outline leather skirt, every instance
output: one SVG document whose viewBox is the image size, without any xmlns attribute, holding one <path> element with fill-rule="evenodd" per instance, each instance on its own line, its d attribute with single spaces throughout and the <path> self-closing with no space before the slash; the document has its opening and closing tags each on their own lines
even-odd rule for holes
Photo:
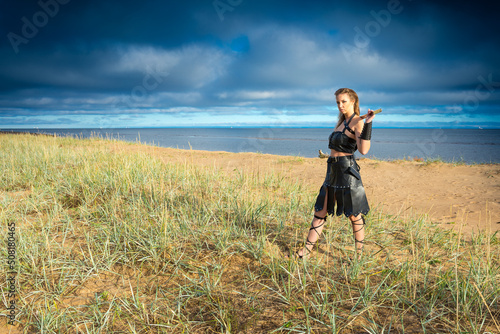
<svg viewBox="0 0 500 334">
<path fill-rule="evenodd" d="M 347 217 L 352 215 L 356 216 L 360 213 L 366 215 L 370 210 L 360 175 L 360 168 L 352 154 L 351 156 L 335 157 L 329 157 L 327 161 L 327 171 L 324 183 L 321 188 L 315 204 L 315 211 L 319 211 L 323 209 L 325 201 L 325 197 L 327 194 L 327 212 L 331 215 L 335 214 L 339 216 L 343 214 Z"/>
</svg>

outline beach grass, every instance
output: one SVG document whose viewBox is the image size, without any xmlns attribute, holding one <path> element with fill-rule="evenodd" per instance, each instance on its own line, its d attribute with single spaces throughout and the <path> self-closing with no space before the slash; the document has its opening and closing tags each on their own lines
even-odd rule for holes
<svg viewBox="0 0 500 334">
<path fill-rule="evenodd" d="M 7 224 L 16 223 L 16 327 L 25 333 L 471 333 L 500 332 L 500 236 L 481 232 L 466 239 L 458 232 L 439 229 L 423 216 L 392 215 L 373 209 L 367 217 L 365 252 L 360 260 L 352 260 L 354 249 L 352 231 L 345 217 L 330 218 L 314 254 L 305 261 L 297 261 L 290 257 L 303 243 L 312 215 L 315 192 L 279 173 L 244 172 L 236 170 L 229 175 L 216 168 L 200 168 L 195 162 L 165 163 L 145 149 L 130 150 L 131 144 L 112 140 L 0 134 L 0 215 L 2 239 L 7 240 Z M 0 327 L 7 326 L 7 281 L 1 280 L 2 305 Z M 7 260 L 7 247 L 0 247 L 0 258 Z"/>
</svg>

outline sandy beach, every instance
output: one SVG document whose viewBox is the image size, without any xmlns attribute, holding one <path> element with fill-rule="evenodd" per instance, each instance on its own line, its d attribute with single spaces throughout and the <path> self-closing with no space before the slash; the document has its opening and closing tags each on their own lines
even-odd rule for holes
<svg viewBox="0 0 500 334">
<path fill-rule="evenodd" d="M 289 256 L 302 245 L 312 214 L 312 204 L 325 176 L 326 159 L 249 153 L 213 152 L 167 148 L 120 141 L 84 140 L 52 136 L 0 135 L 5 173 L 0 196 L 5 224 L 3 233 L 10 238 L 8 249 L 11 264 L 7 299 L 12 309 L 0 311 L 17 321 L 17 326 L 6 326 L 6 317 L 0 318 L 0 333 L 31 332 L 82 332 L 88 324 L 112 331 L 129 332 L 129 328 L 167 327 L 167 333 L 210 333 L 215 332 L 266 333 L 279 331 L 292 322 L 316 332 L 361 332 L 376 321 L 378 328 L 393 326 L 398 331 L 420 333 L 424 323 L 427 332 L 498 332 L 497 314 L 499 241 L 494 234 L 500 229 L 499 183 L 500 165 L 456 165 L 439 162 L 358 160 L 372 210 L 368 217 L 368 240 L 363 257 L 355 259 L 352 232 L 346 218 L 331 219 L 313 253 L 302 262 Z M 320 321 L 311 322 L 305 304 Z M 111 315 L 103 322 L 103 313 Z M 45 319 L 63 319 L 47 323 Z"/>
<path fill-rule="evenodd" d="M 427 215 L 431 222 L 446 228 L 451 228 L 468 235 L 479 230 L 494 232 L 500 230 L 500 164 L 465 165 L 436 162 L 429 163 L 418 161 L 384 161 L 359 158 L 359 163 L 370 206 L 393 216 Z M 326 170 L 326 159 L 271 155 L 267 154 L 216 152 L 141 146 L 133 146 L 127 149 L 148 151 L 166 162 L 183 162 L 218 168 L 230 175 L 236 171 L 257 172 L 278 172 L 302 183 L 314 192 L 323 182 Z"/>
</svg>

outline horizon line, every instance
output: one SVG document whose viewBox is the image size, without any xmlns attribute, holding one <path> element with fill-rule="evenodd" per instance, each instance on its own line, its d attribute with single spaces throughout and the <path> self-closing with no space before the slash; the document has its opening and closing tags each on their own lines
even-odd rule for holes
<svg viewBox="0 0 500 334">
<path fill-rule="evenodd" d="M 334 127 L 330 126 L 305 126 L 301 125 L 281 126 L 276 126 L 238 125 L 229 126 L 223 125 L 208 125 L 186 126 L 181 125 L 177 126 L 145 126 L 139 127 L 135 126 L 109 127 L 39 127 L 7 128 L 0 128 L 0 131 L 4 131 L 21 130 L 25 131 L 42 130 L 67 130 L 78 129 L 85 130 L 83 129 L 102 130 L 125 129 L 177 129 L 188 128 L 192 129 L 197 128 L 220 128 L 227 129 L 236 128 L 234 129 L 243 128 L 303 128 L 330 129 Z M 444 126 L 426 127 L 418 126 L 414 127 L 406 126 L 375 126 L 376 129 L 465 129 L 488 130 L 498 130 L 500 127 L 492 126 L 480 127 L 482 126 Z"/>
</svg>

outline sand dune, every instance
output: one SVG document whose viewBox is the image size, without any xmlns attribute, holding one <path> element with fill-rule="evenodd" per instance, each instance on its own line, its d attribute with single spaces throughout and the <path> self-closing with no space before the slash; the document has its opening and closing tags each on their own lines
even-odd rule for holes
<svg viewBox="0 0 500 334">
<path fill-rule="evenodd" d="M 431 163 L 412 161 L 381 161 L 362 158 L 358 160 L 371 208 L 378 208 L 388 214 L 397 215 L 427 215 L 432 222 L 447 228 L 461 229 L 462 233 L 469 234 L 478 229 L 489 231 L 500 231 L 500 164 L 462 165 L 435 162 Z M 150 147 L 146 149 L 166 161 L 173 161 L 195 163 L 200 165 L 220 168 L 230 175 L 239 170 L 250 172 L 280 172 L 292 179 L 296 179 L 312 190 L 319 189 L 324 179 L 326 168 L 326 160 L 318 158 L 306 158 L 253 153 L 238 153 L 216 152 Z"/>
</svg>

